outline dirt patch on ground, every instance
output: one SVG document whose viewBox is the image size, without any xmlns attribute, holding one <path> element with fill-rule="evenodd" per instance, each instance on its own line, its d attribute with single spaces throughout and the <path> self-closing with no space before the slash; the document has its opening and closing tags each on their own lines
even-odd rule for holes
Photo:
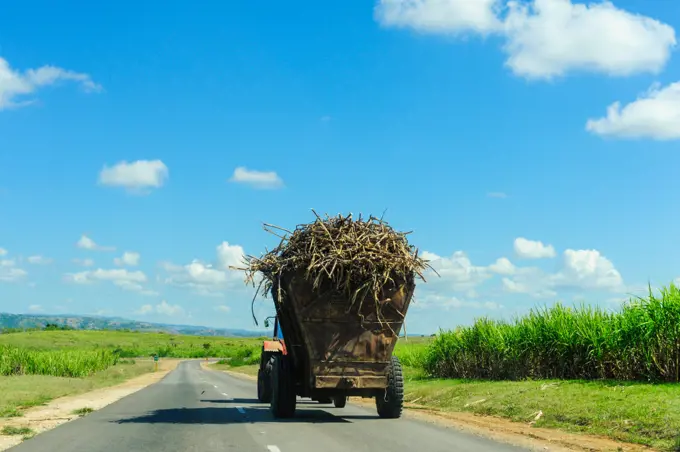
<svg viewBox="0 0 680 452">
<path fill-rule="evenodd" d="M 28 427 L 37 435 L 81 416 L 72 412 L 77 410 L 88 409 L 96 411 L 160 380 L 177 367 L 181 359 L 164 359 L 159 362 L 159 370 L 133 378 L 119 385 L 99 389 L 86 393 L 54 399 L 45 406 L 36 407 L 26 410 L 22 417 L 0 420 L 0 429 L 8 426 L 17 428 Z M 22 442 L 23 436 L 8 436 L 0 434 L 0 451 L 6 450 Z"/>
<path fill-rule="evenodd" d="M 405 417 L 460 430 L 497 441 L 503 443 L 515 445 L 538 451 L 563 452 L 607 452 L 611 451 L 640 452 L 651 452 L 655 450 L 645 446 L 618 442 L 607 438 L 564 432 L 556 429 L 536 428 L 528 424 L 517 423 L 504 419 L 488 416 L 481 416 L 470 413 L 438 411 L 416 404 L 405 404 Z M 374 399 L 353 398 L 349 401 L 357 405 L 368 407 L 375 407 Z M 251 381 L 257 381 L 256 377 L 234 371 L 220 370 L 235 377 Z M 200 363 L 203 368 L 211 370 L 206 363 Z"/>
</svg>

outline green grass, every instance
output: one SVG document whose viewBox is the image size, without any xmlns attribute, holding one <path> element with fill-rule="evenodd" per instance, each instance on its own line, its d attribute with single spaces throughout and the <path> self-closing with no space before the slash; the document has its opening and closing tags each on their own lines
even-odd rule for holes
<svg viewBox="0 0 680 452">
<path fill-rule="evenodd" d="M 0 344 L 0 376 L 19 375 L 46 375 L 66 377 L 85 377 L 116 364 L 118 357 L 110 351 L 104 350 L 49 350 L 43 351 L 24 349 Z"/>
<path fill-rule="evenodd" d="M 77 409 L 72 411 L 72 414 L 80 416 L 84 416 L 95 411 L 91 408 L 87 407 L 82 407 L 84 408 Z"/>
<path fill-rule="evenodd" d="M 21 427 L 5 426 L 0 432 L 4 435 L 21 435 L 28 436 L 33 435 L 34 431 L 27 427 Z"/>
<path fill-rule="evenodd" d="M 576 308 L 570 308 L 559 305 L 541 310 L 534 310 L 529 315 L 507 322 L 479 319 L 473 326 L 440 333 L 428 348 L 424 361 L 424 368 L 431 376 L 451 378 L 509 380 L 558 378 L 563 379 L 612 379 L 621 381 L 680 382 L 680 290 L 672 284 L 657 296 L 651 293 L 645 298 L 630 300 L 619 312 L 611 312 L 598 308 L 584 306 Z"/>
<path fill-rule="evenodd" d="M 12 417 L 21 416 L 23 410 L 31 407 L 43 405 L 56 398 L 82 393 L 122 383 L 131 378 L 153 371 L 153 363 L 148 361 L 131 364 L 119 364 L 95 373 L 88 377 L 82 378 L 74 378 L 39 375 L 26 375 L 0 376 L 0 417 Z"/>
<path fill-rule="evenodd" d="M 109 351 L 123 358 L 149 357 L 156 353 L 159 357 L 186 358 L 225 357 L 241 356 L 245 359 L 253 353 L 258 353 L 263 338 L 235 338 L 192 336 L 174 335 L 162 333 L 142 333 L 111 331 L 27 331 L 0 335 L 0 346 L 5 345 L 27 350 L 70 350 Z"/>
<path fill-rule="evenodd" d="M 680 385 L 668 383 L 658 385 L 632 382 L 545 380 L 541 381 L 479 381 L 440 379 L 407 378 L 405 385 L 405 400 L 420 405 L 452 412 L 470 412 L 483 415 L 492 415 L 527 424 L 542 410 L 543 416 L 536 422 L 535 427 L 558 428 L 567 431 L 601 435 L 617 440 L 651 446 L 663 450 L 673 450 L 680 438 Z"/>
</svg>

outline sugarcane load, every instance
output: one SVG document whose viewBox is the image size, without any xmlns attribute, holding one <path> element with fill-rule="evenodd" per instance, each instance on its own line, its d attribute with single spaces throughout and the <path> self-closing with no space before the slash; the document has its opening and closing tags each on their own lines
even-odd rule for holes
<svg viewBox="0 0 680 452">
<path fill-rule="evenodd" d="M 399 359 L 392 354 L 405 319 L 418 279 L 425 281 L 423 274 L 430 266 L 407 240 L 408 233 L 395 231 L 385 220 L 373 216 L 353 218 L 352 214 L 322 217 L 315 213 L 315 221 L 299 225 L 292 231 L 265 223 L 265 230 L 281 238 L 278 246 L 260 257 L 248 256 L 244 257 L 246 282 L 256 288 L 254 300 L 259 294 L 272 296 L 276 313 L 274 338 L 263 343 L 258 380 L 258 399 L 269 403 L 272 412 L 277 418 L 294 416 L 297 396 L 306 397 L 343 408 L 349 396 L 375 397 L 378 414 L 386 418 L 400 417 L 403 403 L 403 379 Z"/>
</svg>

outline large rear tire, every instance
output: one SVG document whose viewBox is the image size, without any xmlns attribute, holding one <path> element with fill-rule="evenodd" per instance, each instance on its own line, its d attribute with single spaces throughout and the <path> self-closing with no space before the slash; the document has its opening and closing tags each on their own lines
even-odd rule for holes
<svg viewBox="0 0 680 452">
<path fill-rule="evenodd" d="M 288 418 L 294 416 L 296 407 L 296 398 L 294 377 L 290 357 L 283 355 L 277 354 L 273 356 L 271 376 L 271 392 L 270 410 L 275 418 Z"/>
<path fill-rule="evenodd" d="M 334 396 L 333 399 L 333 403 L 336 408 L 344 408 L 346 405 L 347 401 L 347 397 L 345 396 Z"/>
<path fill-rule="evenodd" d="M 376 396 L 376 406 L 378 414 L 382 418 L 386 418 L 393 419 L 401 417 L 403 406 L 403 399 L 404 395 L 402 367 L 399 360 L 396 356 L 392 356 L 387 375 L 388 383 L 385 392 Z"/>
</svg>

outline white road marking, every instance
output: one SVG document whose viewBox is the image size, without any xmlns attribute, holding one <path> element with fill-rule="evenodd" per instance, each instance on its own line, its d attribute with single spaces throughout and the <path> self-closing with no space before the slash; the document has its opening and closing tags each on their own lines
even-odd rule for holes
<svg viewBox="0 0 680 452">
<path fill-rule="evenodd" d="M 241 406 L 237 407 L 238 412 L 241 414 L 245 414 L 245 410 L 241 407 L 239 407 Z"/>
<path fill-rule="evenodd" d="M 228 394 L 226 393 L 222 393 L 223 396 L 228 397 Z"/>
<path fill-rule="evenodd" d="M 270 452 L 281 452 L 279 448 L 277 446 L 273 445 L 268 445 L 267 448 Z"/>
</svg>

